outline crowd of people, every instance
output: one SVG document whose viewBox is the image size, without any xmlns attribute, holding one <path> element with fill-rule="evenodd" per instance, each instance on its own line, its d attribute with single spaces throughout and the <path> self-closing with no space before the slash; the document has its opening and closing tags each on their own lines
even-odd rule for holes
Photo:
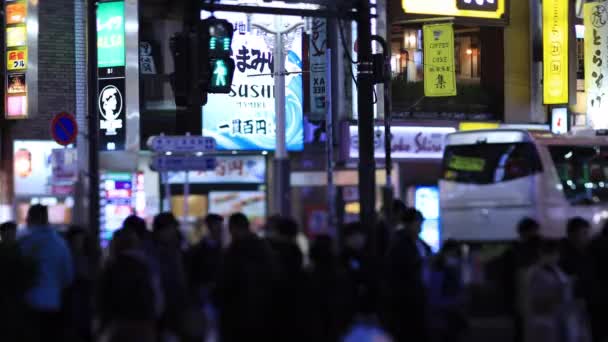
<svg viewBox="0 0 608 342">
<path fill-rule="evenodd" d="M 395 200 L 392 220 L 382 220 L 376 228 L 377 239 L 370 239 L 370 230 L 358 223 L 349 224 L 340 229 L 339 240 L 329 234 L 312 237 L 307 253 L 298 245 L 299 228 L 294 219 L 276 216 L 269 219 L 262 234 L 253 231 L 245 214 L 233 214 L 226 222 L 222 216 L 210 214 L 205 219 L 203 238 L 189 246 L 183 237 L 178 220 L 170 213 L 157 214 L 149 228 L 144 220 L 136 216 L 130 216 L 114 234 L 106 254 L 100 260 L 95 255 L 88 230 L 73 226 L 62 235 L 49 226 L 47 208 L 37 204 L 29 209 L 26 235 L 17 238 L 17 226 L 11 222 L 0 226 L 0 266 L 11 271 L 11 279 L 0 286 L 0 320 L 7 326 L 0 329 L 0 339 L 8 341 L 250 341 L 415 341 L 423 342 L 464 341 L 468 330 L 462 248 L 455 241 L 446 241 L 437 255 L 419 238 L 423 217 L 419 212 Z M 519 225 L 520 240 L 491 264 L 502 269 L 497 273 L 514 318 L 517 341 L 584 341 L 585 323 L 590 321 L 595 341 L 604 341 L 606 331 L 602 316 L 608 308 L 606 273 L 601 268 L 608 252 L 608 231 L 591 241 L 589 223 L 578 218 L 568 222 L 568 237 L 561 242 L 540 238 L 538 222 L 525 218 Z M 372 240 L 377 246 L 369 248 Z"/>
</svg>

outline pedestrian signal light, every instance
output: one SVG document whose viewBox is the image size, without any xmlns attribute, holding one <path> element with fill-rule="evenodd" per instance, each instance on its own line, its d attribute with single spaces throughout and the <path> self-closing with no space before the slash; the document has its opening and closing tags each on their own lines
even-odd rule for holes
<svg viewBox="0 0 608 342">
<path fill-rule="evenodd" d="M 225 59 L 216 59 L 211 61 L 212 70 L 211 75 L 211 81 L 209 85 L 209 93 L 229 93 L 231 89 L 232 80 L 235 69 L 235 62 L 230 58 Z"/>
<path fill-rule="evenodd" d="M 209 59 L 200 61 L 206 66 L 202 68 L 207 71 L 201 76 L 208 81 L 206 89 L 210 93 L 229 93 L 231 90 L 231 86 L 235 69 L 235 63 L 231 57 L 231 47 L 234 30 L 233 24 L 226 20 L 213 17 L 209 17 L 201 22 L 202 35 L 200 39 L 207 39 L 201 46 L 208 48 L 203 55 Z"/>
</svg>

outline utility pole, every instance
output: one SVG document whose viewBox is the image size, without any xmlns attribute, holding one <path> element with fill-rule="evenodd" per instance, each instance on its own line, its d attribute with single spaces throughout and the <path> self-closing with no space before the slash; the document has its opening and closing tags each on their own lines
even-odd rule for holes
<svg viewBox="0 0 608 342">
<path fill-rule="evenodd" d="M 96 0 L 88 0 L 86 4 L 87 18 L 87 49 L 88 59 L 87 63 L 88 77 L 88 146 L 88 184 L 89 200 L 88 213 L 89 219 L 88 223 L 91 228 L 92 238 L 97 249 L 100 245 L 99 237 L 100 233 L 100 204 L 99 159 L 98 119 L 97 102 L 97 26 L 96 11 L 97 7 Z M 100 257 L 100 253 L 96 253 L 95 257 Z"/>
<path fill-rule="evenodd" d="M 371 36 L 371 21 L 369 0 L 358 0 L 357 13 L 358 59 L 358 73 L 357 77 L 358 91 L 358 112 L 359 148 L 359 181 L 360 219 L 365 228 L 370 229 L 370 242 L 372 257 L 377 254 L 377 234 L 375 224 L 375 198 L 376 182 L 375 178 L 374 131 L 373 82 Z"/>
<path fill-rule="evenodd" d="M 291 212 L 290 164 L 288 157 L 286 142 L 286 127 L 285 80 L 286 72 L 285 68 L 286 48 L 283 36 L 303 26 L 303 22 L 299 22 L 285 26 L 282 15 L 276 15 L 274 19 L 274 26 L 271 30 L 267 27 L 253 23 L 252 25 L 261 30 L 274 35 L 274 72 L 275 98 L 276 145 L 273 166 L 273 204 L 272 208 L 276 214 L 284 216 L 289 216 Z"/>
</svg>

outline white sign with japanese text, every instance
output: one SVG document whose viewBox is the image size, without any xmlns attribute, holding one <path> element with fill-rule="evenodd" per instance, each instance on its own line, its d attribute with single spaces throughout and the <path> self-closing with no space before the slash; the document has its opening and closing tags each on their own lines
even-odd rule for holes
<svg viewBox="0 0 608 342">
<path fill-rule="evenodd" d="M 601 2 L 587 3 L 584 4 L 584 22 L 586 27 L 584 43 L 585 55 L 585 88 L 587 95 L 587 108 L 588 124 L 596 130 L 603 129 L 608 129 L 608 80 L 606 79 L 608 76 L 608 2 L 602 0 Z"/>
<path fill-rule="evenodd" d="M 395 159 L 439 159 L 443 157 L 443 153 L 445 146 L 445 140 L 447 135 L 456 131 L 455 127 L 420 127 L 399 126 L 390 128 L 392 137 L 391 144 L 391 156 Z M 380 159 L 385 158 L 384 134 L 384 127 L 378 127 L 375 129 L 374 140 L 375 158 Z M 350 126 L 350 147 L 349 154 L 350 158 L 357 159 L 359 155 L 359 136 L 357 126 Z"/>
<path fill-rule="evenodd" d="M 309 38 L 310 42 L 310 87 L 311 115 L 313 119 L 324 119 L 326 111 L 326 95 L 328 90 L 326 88 L 326 73 L 327 29 L 327 21 L 323 18 L 314 18 L 312 21 L 312 33 Z"/>
<path fill-rule="evenodd" d="M 216 165 L 215 169 L 206 171 L 191 171 L 189 174 L 189 182 L 195 184 L 258 184 L 265 183 L 266 179 L 266 161 L 264 156 L 251 156 L 225 157 L 216 157 Z M 181 184 L 185 183 L 185 172 L 169 172 L 169 182 L 172 184 Z"/>
</svg>

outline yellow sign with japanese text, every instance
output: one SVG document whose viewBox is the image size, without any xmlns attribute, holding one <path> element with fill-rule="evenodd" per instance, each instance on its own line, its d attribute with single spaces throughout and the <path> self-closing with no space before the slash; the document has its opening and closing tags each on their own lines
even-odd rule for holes
<svg viewBox="0 0 608 342">
<path fill-rule="evenodd" d="M 6 52 L 7 58 L 7 70 L 11 71 L 18 70 L 23 70 L 27 68 L 27 48 L 21 48 L 14 50 L 10 50 Z"/>
<path fill-rule="evenodd" d="M 569 36 L 568 4 L 569 0 L 543 0 L 543 48 L 544 54 L 543 58 L 544 100 L 544 104 L 567 104 L 569 101 L 569 73 L 568 52 Z"/>
<path fill-rule="evenodd" d="M 455 69 L 454 46 L 454 32 L 452 24 L 433 24 L 423 26 L 424 50 L 424 92 L 426 97 L 438 97 L 453 96 L 457 95 Z"/>
<path fill-rule="evenodd" d="M 501 19 L 505 16 L 507 9 L 506 0 L 402 0 L 402 8 L 406 14 L 426 14 L 435 16 L 439 15 L 446 16 L 464 17 L 490 19 Z"/>
</svg>

